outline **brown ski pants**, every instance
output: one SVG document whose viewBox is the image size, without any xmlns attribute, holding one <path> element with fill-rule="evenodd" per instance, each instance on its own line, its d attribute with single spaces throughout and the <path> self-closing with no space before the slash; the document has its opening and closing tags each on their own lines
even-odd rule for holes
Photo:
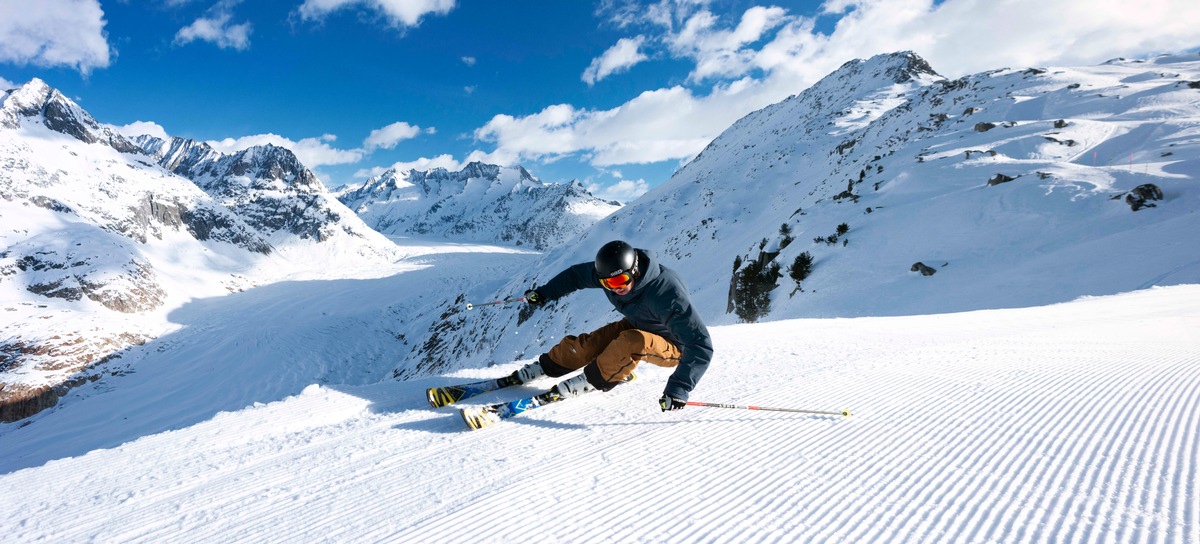
<svg viewBox="0 0 1200 544">
<path fill-rule="evenodd" d="M 584 367 L 590 383 L 600 389 L 607 390 L 621 382 L 643 361 L 662 367 L 673 367 L 678 365 L 681 354 L 676 346 L 661 336 L 633 328 L 632 324 L 624 319 L 604 326 L 594 331 L 576 336 L 566 336 L 542 358 L 543 366 L 549 376 L 556 377 Z"/>
</svg>

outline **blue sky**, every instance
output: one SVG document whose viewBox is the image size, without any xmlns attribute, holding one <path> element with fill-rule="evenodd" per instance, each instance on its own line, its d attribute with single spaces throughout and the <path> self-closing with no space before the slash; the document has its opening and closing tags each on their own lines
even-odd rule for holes
<svg viewBox="0 0 1200 544">
<path fill-rule="evenodd" d="M 602 196 L 626 201 L 659 184 L 739 117 L 799 92 L 846 61 L 899 50 L 914 50 L 948 78 L 1000 67 L 1094 64 L 1111 58 L 1194 51 L 1200 42 L 1200 1 L 1167 0 L 1131 3 L 1105 0 L 940 0 L 719 1 L 711 0 L 499 1 L 427 0 L 0 0 L 0 84 L 8 88 L 38 76 L 79 102 L 99 120 L 131 132 L 151 132 L 208 141 L 226 152 L 266 142 L 289 147 L 331 187 L 366 179 L 389 168 L 460 168 L 471 160 L 525 167 L 546 182 L 577 179 Z"/>
</svg>

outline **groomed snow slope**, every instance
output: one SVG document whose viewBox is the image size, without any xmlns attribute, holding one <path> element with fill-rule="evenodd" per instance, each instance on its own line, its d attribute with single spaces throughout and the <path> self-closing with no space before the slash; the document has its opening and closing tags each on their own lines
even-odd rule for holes
<svg viewBox="0 0 1200 544">
<path fill-rule="evenodd" d="M 231 380 L 218 374 L 188 373 L 187 392 L 170 359 L 139 366 L 129 385 L 81 398 L 41 414 L 28 425 L 0 424 L 0 532 L 9 542 L 524 542 L 545 540 L 587 542 L 1200 542 L 1200 310 L 1200 286 L 1182 285 L 1033 308 L 908 317 L 797 320 L 713 328 L 717 356 L 692 400 L 819 409 L 852 409 L 853 418 L 694 407 L 660 414 L 656 402 L 668 371 L 644 365 L 635 383 L 541 409 L 483 431 L 467 432 L 454 409 L 429 410 L 422 395 L 426 387 L 510 373 L 516 364 L 409 382 L 383 381 L 374 385 L 302 385 L 297 377 L 281 378 L 291 354 L 227 310 L 221 328 L 194 327 L 194 338 L 213 340 L 208 353 L 214 361 L 242 361 L 236 391 L 253 394 L 255 381 L 294 384 L 289 397 L 272 390 L 250 404 L 223 402 Z M 229 300 L 269 306 L 272 293 L 286 298 L 293 327 L 345 321 L 362 299 L 331 311 L 303 308 L 288 288 L 231 295 Z M 89 444 L 105 433 L 128 441 L 94 451 Z M 481 399 L 507 398 L 536 390 L 528 387 Z M 206 349 L 193 342 L 181 350 L 194 356 Z M 325 309 L 337 293 L 312 298 Z M 195 419 L 216 404 L 229 410 Z M 263 319 L 247 305 L 244 320 Z M 158 385 L 161 396 L 137 395 Z"/>
</svg>

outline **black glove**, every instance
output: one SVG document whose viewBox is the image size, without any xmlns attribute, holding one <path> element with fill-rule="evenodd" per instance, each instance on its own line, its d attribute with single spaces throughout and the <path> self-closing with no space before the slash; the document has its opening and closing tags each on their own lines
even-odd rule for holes
<svg viewBox="0 0 1200 544">
<path fill-rule="evenodd" d="M 659 403 L 660 407 L 663 412 L 667 411 L 680 410 L 686 406 L 686 402 L 669 396 L 665 394 L 660 398 Z"/>
<path fill-rule="evenodd" d="M 524 296 L 527 303 L 533 306 L 539 306 L 545 302 L 542 296 L 538 291 L 532 289 L 526 291 Z"/>
</svg>

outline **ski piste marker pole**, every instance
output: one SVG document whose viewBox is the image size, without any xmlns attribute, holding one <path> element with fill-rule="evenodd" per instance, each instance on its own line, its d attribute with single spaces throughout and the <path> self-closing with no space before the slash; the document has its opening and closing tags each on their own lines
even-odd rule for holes
<svg viewBox="0 0 1200 544">
<path fill-rule="evenodd" d="M 477 307 L 483 306 L 494 305 L 506 304 L 516 302 L 522 302 L 526 301 L 526 297 L 517 297 L 519 298 L 508 299 L 499 301 L 489 302 L 477 304 L 468 303 L 466 306 L 466 310 L 471 310 Z"/>
<path fill-rule="evenodd" d="M 790 412 L 823 415 L 840 415 L 846 417 L 850 417 L 852 413 L 848 410 L 834 411 L 824 411 L 786 408 L 777 408 L 753 406 L 743 406 L 728 404 L 697 402 L 689 401 L 684 404 L 691 406 L 708 407 L 721 408 L 772 411 Z"/>
</svg>

